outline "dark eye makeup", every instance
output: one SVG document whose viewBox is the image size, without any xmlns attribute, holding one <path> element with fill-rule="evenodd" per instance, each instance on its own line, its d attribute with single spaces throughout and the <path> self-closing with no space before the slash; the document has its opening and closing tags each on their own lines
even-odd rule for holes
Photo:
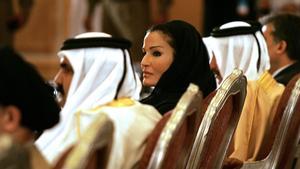
<svg viewBox="0 0 300 169">
<path fill-rule="evenodd" d="M 162 53 L 158 51 L 154 51 L 153 53 L 152 51 L 152 55 L 156 57 L 158 57 L 162 55 Z"/>
</svg>

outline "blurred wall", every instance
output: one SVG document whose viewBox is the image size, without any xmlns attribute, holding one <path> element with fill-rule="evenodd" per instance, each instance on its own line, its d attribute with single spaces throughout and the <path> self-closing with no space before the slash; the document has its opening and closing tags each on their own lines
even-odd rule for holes
<svg viewBox="0 0 300 169">
<path fill-rule="evenodd" d="M 19 31 L 16 36 L 15 45 L 20 51 L 35 52 L 48 52 L 46 53 L 56 52 L 59 48 L 63 40 L 69 37 L 71 37 L 79 33 L 84 32 L 84 30 L 82 26 L 84 14 L 85 14 L 86 8 L 85 0 L 35 0 L 35 1 L 29 21 L 24 28 Z M 200 31 L 202 30 L 202 0 L 174 0 L 171 8 L 169 12 L 170 19 L 182 19 L 192 24 Z"/>
<path fill-rule="evenodd" d="M 66 20 L 68 19 L 66 14 L 68 11 L 68 0 L 35 0 L 35 3 L 32 9 L 31 15 L 29 20 L 27 24 L 16 34 L 15 43 L 16 48 L 21 51 L 34 52 L 46 52 L 48 53 L 56 51 L 61 42 L 65 37 L 66 31 L 65 29 L 67 25 Z"/>
<path fill-rule="evenodd" d="M 203 12 L 203 0 L 174 0 L 173 4 L 169 12 L 170 19 L 181 19 L 186 21 L 195 26 L 200 33 L 202 32 Z"/>
<path fill-rule="evenodd" d="M 84 32 L 83 25 L 83 19 L 86 12 L 86 7 L 85 0 L 35 0 L 35 1 L 29 21 L 16 35 L 15 40 L 15 48 L 22 53 L 27 60 L 36 65 L 41 74 L 48 80 L 53 78 L 57 71 L 59 66 L 59 61 L 56 55 L 65 39 L 72 37 L 77 34 Z M 193 24 L 201 33 L 202 29 L 202 0 L 174 0 L 169 12 L 170 19 L 181 19 Z M 101 18 L 96 20 L 99 22 Z M 101 11 L 101 7 L 98 11 Z"/>
</svg>

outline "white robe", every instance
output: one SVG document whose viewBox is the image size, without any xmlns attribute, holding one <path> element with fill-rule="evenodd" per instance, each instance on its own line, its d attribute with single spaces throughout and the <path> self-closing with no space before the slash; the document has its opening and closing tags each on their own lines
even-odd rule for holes
<svg viewBox="0 0 300 169">
<path fill-rule="evenodd" d="M 112 120 L 114 127 L 113 140 L 112 147 L 107 168 L 105 169 L 130 169 L 137 165 L 143 153 L 146 144 L 146 140 L 148 136 L 155 126 L 158 121 L 160 120 L 161 116 L 157 110 L 153 107 L 149 105 L 145 105 L 135 101 L 132 105 L 122 105 L 116 106 L 114 105 L 102 106 L 98 108 L 86 111 L 81 111 L 77 113 L 76 118 L 79 118 L 80 124 L 76 125 L 77 129 L 82 132 L 86 129 L 93 119 L 101 113 L 105 114 Z M 122 102 L 122 98 L 121 101 L 114 101 L 115 103 Z"/>
</svg>

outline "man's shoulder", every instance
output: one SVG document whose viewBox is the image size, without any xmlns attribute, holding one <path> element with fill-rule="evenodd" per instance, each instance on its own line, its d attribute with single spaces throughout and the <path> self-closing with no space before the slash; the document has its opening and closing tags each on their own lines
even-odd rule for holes
<svg viewBox="0 0 300 169">
<path fill-rule="evenodd" d="M 83 111 L 86 112 L 96 112 L 101 111 L 106 109 L 117 108 L 127 108 L 131 106 L 134 106 L 136 103 L 137 102 L 130 98 L 120 98 L 122 99 L 113 100 L 105 104 L 96 106 L 96 107 L 86 110 Z"/>
<path fill-rule="evenodd" d="M 152 114 L 159 114 L 157 110 L 152 106 L 147 104 L 140 103 L 139 101 L 134 100 L 130 98 L 122 98 L 113 101 L 105 105 L 102 110 L 112 110 L 110 111 L 118 110 L 118 112 L 127 112 L 135 114 L 140 114 L 138 115 L 146 114 L 148 115 L 154 113 Z M 151 111 L 152 113 L 150 113 Z"/>
<path fill-rule="evenodd" d="M 283 84 L 286 85 L 289 81 L 290 79 L 291 81 L 292 77 L 299 73 L 300 73 L 300 62 L 296 62 L 291 65 L 287 67 L 281 71 L 274 77 L 278 82 Z"/>
<path fill-rule="evenodd" d="M 113 107 L 126 107 L 135 105 L 136 103 L 133 99 L 129 98 L 119 98 L 121 99 L 114 100 L 106 104 L 106 106 Z"/>
<path fill-rule="evenodd" d="M 98 106 L 92 109 L 81 111 L 82 114 L 94 114 L 103 113 L 107 114 L 111 118 L 125 117 L 128 118 L 131 116 L 137 118 L 135 117 L 140 117 L 154 119 L 159 119 L 162 117 L 161 116 L 157 110 L 152 106 L 151 105 L 143 104 L 137 101 L 130 98 L 122 98 L 120 99 L 114 100 L 104 105 Z"/>
</svg>

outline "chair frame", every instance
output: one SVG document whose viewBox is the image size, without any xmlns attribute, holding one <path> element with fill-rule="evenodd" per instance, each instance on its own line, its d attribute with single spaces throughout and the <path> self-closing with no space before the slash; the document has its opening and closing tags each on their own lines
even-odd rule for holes
<svg viewBox="0 0 300 169">
<path fill-rule="evenodd" d="M 282 155 L 283 148 L 286 141 L 286 139 L 285 139 L 288 134 L 288 130 L 291 122 L 293 118 L 292 118 L 295 112 L 296 114 L 295 108 L 298 103 L 299 105 L 300 99 L 300 78 L 298 78 L 297 82 L 296 82 L 294 87 L 288 100 L 287 105 L 284 110 L 274 142 L 274 143 L 270 152 L 268 156 L 264 159 L 259 161 L 251 162 L 245 162 L 243 166 L 242 165 L 242 169 L 276 169 L 279 167 L 280 159 Z M 298 132 L 296 136 L 295 135 L 296 139 L 294 139 L 292 143 L 291 143 L 293 148 L 291 154 L 292 154 L 296 155 L 298 144 L 299 139 L 300 141 L 300 124 L 298 127 Z M 291 168 L 292 164 L 292 161 L 285 161 L 287 168 Z"/>
<path fill-rule="evenodd" d="M 300 141 L 298 137 L 298 141 L 297 150 L 295 156 L 294 156 L 297 160 L 295 164 L 295 169 L 299 169 L 300 167 L 300 142 L 299 144 Z"/>
<path fill-rule="evenodd" d="M 77 144 L 76 144 L 67 157 L 65 162 L 62 168 L 71 169 L 84 169 L 88 165 L 88 161 L 92 153 L 97 152 L 99 149 L 107 147 L 108 149 L 106 156 L 103 156 L 106 158 L 105 164 L 100 164 L 106 167 L 108 158 L 110 152 L 111 144 L 112 144 L 114 127 L 112 122 L 106 114 L 101 113 L 93 122 L 87 129 L 86 131 Z"/>
<path fill-rule="evenodd" d="M 231 140 L 239 119 L 244 103 L 246 95 L 247 80 L 242 71 L 238 69 L 234 69 L 234 71 L 223 81 L 221 85 L 217 90 L 216 94 L 211 101 L 206 111 L 202 121 L 199 127 L 195 141 L 193 145 L 192 151 L 190 155 L 186 169 L 197 169 L 200 167 L 200 163 L 203 156 L 202 152 L 206 144 L 207 140 L 207 134 L 211 126 L 217 117 L 219 113 L 222 109 L 227 99 L 232 95 L 237 95 L 239 102 L 238 109 L 237 113 L 233 115 L 230 119 L 229 124 L 229 128 L 226 130 L 225 137 L 222 141 L 221 145 L 219 147 L 218 154 L 215 160 L 214 167 L 212 168 L 216 169 L 221 168 L 229 146 Z"/>
<path fill-rule="evenodd" d="M 170 117 L 163 129 L 156 144 L 149 163 L 147 168 L 150 169 L 158 169 L 162 168 L 167 152 L 170 147 L 169 146 L 173 136 L 177 133 L 186 118 L 194 113 L 199 113 L 200 108 L 202 101 L 202 94 L 198 86 L 194 85 L 195 84 L 190 84 L 187 90 L 182 96 L 178 103 L 177 104 Z M 196 131 L 195 134 L 193 135 L 196 135 Z"/>
</svg>

